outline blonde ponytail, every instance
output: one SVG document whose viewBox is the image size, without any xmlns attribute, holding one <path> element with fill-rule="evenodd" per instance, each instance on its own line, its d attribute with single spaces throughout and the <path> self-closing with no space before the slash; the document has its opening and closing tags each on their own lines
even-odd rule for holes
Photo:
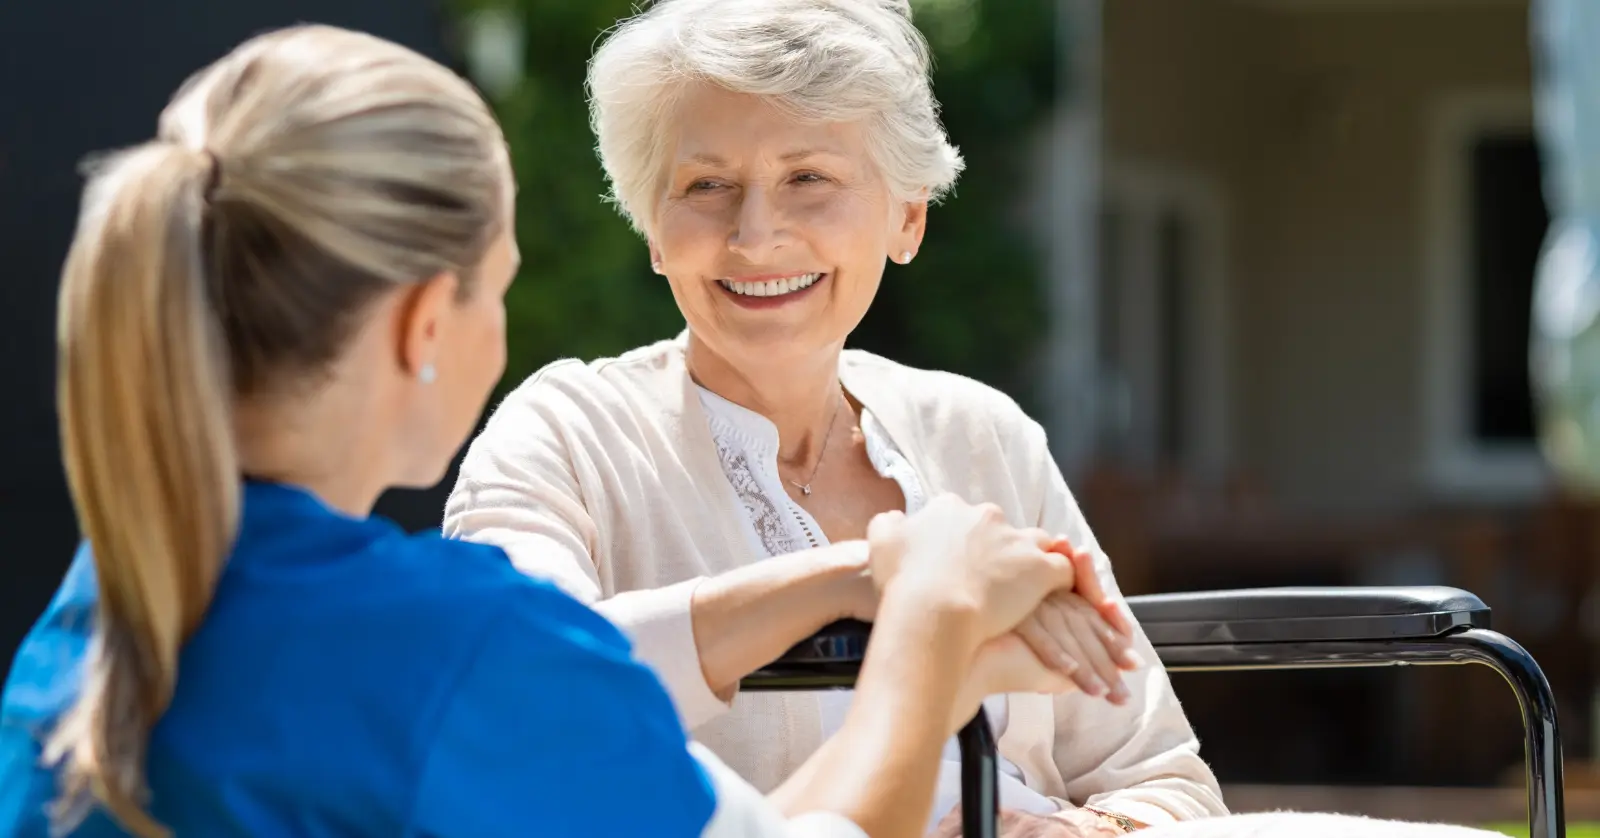
<svg viewBox="0 0 1600 838">
<path fill-rule="evenodd" d="M 67 476 L 81 529 L 92 546 L 100 588 L 98 618 L 80 700 L 61 720 L 46 750 L 47 759 L 60 764 L 64 792 L 58 817 L 71 824 L 97 799 L 127 830 L 145 838 L 167 835 L 145 812 L 144 766 L 148 735 L 174 695 L 180 646 L 202 619 L 234 535 L 239 512 L 238 479 L 231 418 L 227 351 L 209 288 L 205 235 L 205 200 L 213 161 L 204 153 L 158 141 L 108 159 L 87 194 L 80 228 L 66 262 L 60 295 L 58 399 Z"/>
</svg>

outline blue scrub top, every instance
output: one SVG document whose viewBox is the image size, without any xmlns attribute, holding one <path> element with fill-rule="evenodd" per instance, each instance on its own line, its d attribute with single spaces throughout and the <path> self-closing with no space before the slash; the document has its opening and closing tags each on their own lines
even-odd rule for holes
<svg viewBox="0 0 1600 838">
<path fill-rule="evenodd" d="M 614 626 L 558 589 L 518 573 L 497 548 L 405 532 L 386 520 L 344 517 L 299 489 L 250 481 L 245 488 L 241 532 L 204 623 L 182 651 L 175 700 L 153 731 L 147 760 L 152 815 L 179 836 L 640 836 L 699 836 L 716 808 L 711 783 L 687 748 L 687 738 L 668 696 L 654 673 L 631 657 L 630 644 Z M 80 550 L 57 595 L 19 650 L 0 700 L 0 838 L 46 838 L 56 779 L 39 761 L 42 738 L 76 694 L 97 596 L 94 566 L 87 550 Z M 125 834 L 98 812 L 70 834 L 84 838 Z"/>
</svg>

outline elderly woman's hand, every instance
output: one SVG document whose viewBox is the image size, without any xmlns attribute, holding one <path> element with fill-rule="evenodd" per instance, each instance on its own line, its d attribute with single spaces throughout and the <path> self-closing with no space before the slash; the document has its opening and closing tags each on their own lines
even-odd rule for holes
<svg viewBox="0 0 1600 838">
<path fill-rule="evenodd" d="M 953 494 L 938 496 L 913 515 L 891 512 L 875 516 L 868 528 L 870 574 L 881 591 L 893 587 L 923 596 L 966 605 L 972 609 L 978 638 L 985 641 L 1012 632 L 1051 592 L 1070 590 L 1075 586 L 1075 564 L 1061 551 L 1052 548 L 1061 541 L 1038 529 L 1018 529 L 1008 524 L 1002 510 L 992 504 L 971 505 Z"/>
<path fill-rule="evenodd" d="M 1016 631 L 1040 659 L 1070 678 L 1085 695 L 1105 697 L 1113 704 L 1123 704 L 1129 699 L 1129 692 L 1122 680 L 1122 672 L 1137 669 L 1143 663 L 1133 650 L 1131 636 L 1112 627 L 1102 613 L 1077 593 L 1057 592 L 1048 597 Z"/>
<path fill-rule="evenodd" d="M 1046 598 L 1016 631 L 1041 661 L 1067 676 L 1087 695 L 1106 698 L 1115 705 L 1125 703 L 1130 696 L 1121 676 L 1121 671 L 1138 669 L 1143 663 L 1132 648 L 1132 623 L 1121 604 L 1108 597 L 1095 570 L 1093 554 L 1088 551 L 1074 549 L 1063 538 L 1049 548 L 1070 558 L 1075 570 L 1073 592 L 1057 591 Z"/>
</svg>

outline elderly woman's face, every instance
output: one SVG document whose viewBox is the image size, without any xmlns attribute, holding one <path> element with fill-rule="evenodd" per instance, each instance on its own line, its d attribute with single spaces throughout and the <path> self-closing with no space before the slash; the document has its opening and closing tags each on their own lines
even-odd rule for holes
<svg viewBox="0 0 1600 838">
<path fill-rule="evenodd" d="M 886 258 L 917 251 L 925 221 L 926 203 L 897 201 L 869 155 L 862 127 L 852 124 L 818 124 L 799 121 L 760 98 L 706 86 L 689 91 L 676 117 L 678 135 L 663 196 L 651 232 L 651 250 L 695 336 L 731 363 L 765 363 L 835 351 L 863 317 L 879 286 Z"/>
</svg>

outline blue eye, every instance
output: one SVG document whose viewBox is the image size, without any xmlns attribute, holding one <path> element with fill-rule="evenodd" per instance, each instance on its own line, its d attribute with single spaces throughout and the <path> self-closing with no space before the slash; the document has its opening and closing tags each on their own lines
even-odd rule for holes
<svg viewBox="0 0 1600 838">
<path fill-rule="evenodd" d="M 798 182 L 803 183 L 824 183 L 827 179 L 823 176 L 813 172 L 804 172 L 796 175 L 794 179 Z"/>
<path fill-rule="evenodd" d="M 713 181 L 705 180 L 696 180 L 688 186 L 688 191 L 693 192 L 698 192 L 709 191 L 717 188 L 721 185 Z"/>
</svg>

